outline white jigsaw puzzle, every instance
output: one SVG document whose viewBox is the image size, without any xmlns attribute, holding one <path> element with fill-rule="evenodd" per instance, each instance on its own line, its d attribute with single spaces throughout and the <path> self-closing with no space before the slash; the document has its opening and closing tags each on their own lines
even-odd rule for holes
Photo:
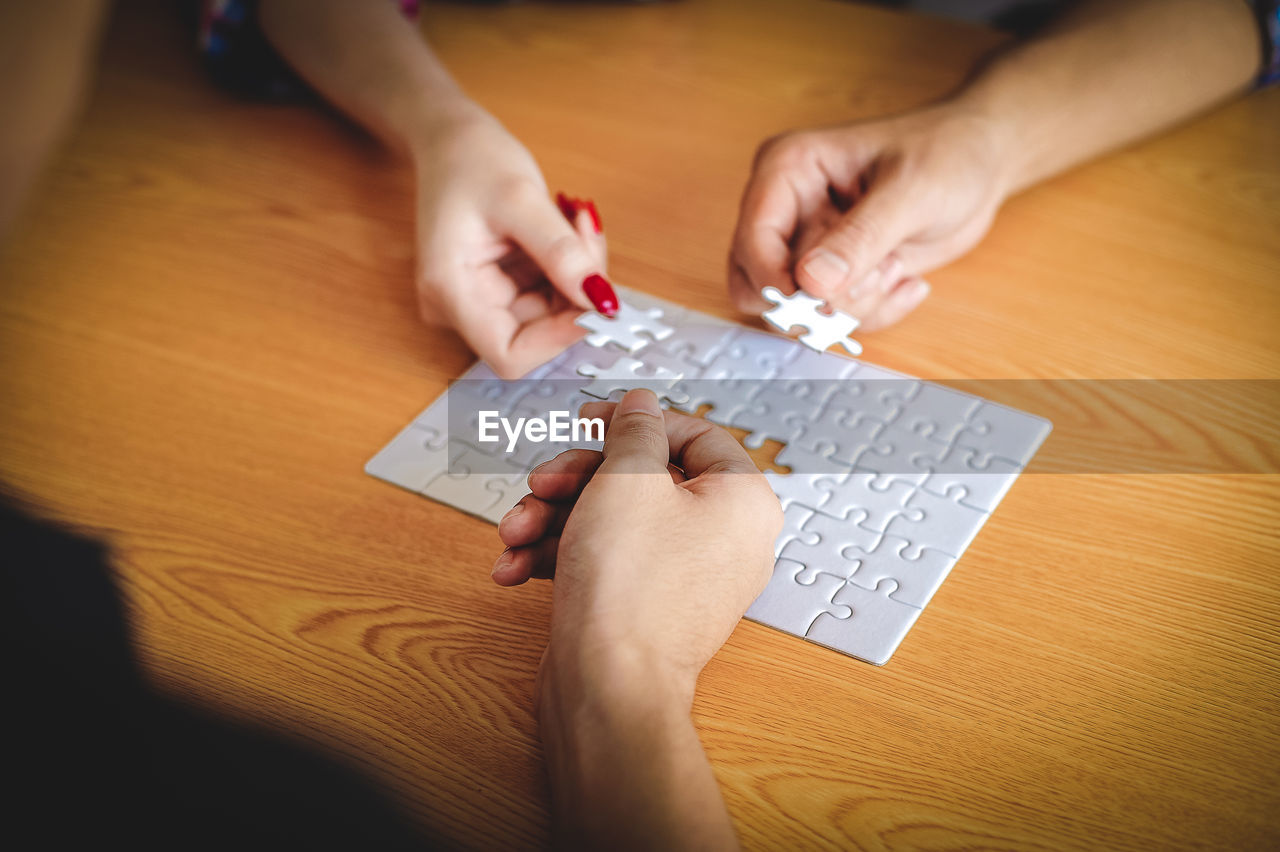
<svg viewBox="0 0 1280 852">
<path fill-rule="evenodd" d="M 599 449 L 600 443 L 520 445 L 508 453 L 496 444 L 479 445 L 464 432 L 474 428 L 476 406 L 528 414 L 555 408 L 575 409 L 581 401 L 637 386 L 648 387 L 688 411 L 709 403 L 708 419 L 747 430 L 752 446 L 771 438 L 784 444 L 774 459 L 792 472 L 765 474 L 784 508 L 784 527 L 775 544 L 776 572 L 746 617 L 880 666 L 887 662 L 1049 432 L 1049 421 L 972 396 L 855 360 L 814 351 L 846 340 L 856 321 L 817 314 L 815 300 L 781 297 L 769 321 L 784 331 L 798 324 L 810 330 L 800 342 L 749 329 L 623 290 L 624 302 L 615 320 L 588 313 L 578 321 L 593 333 L 520 381 L 503 382 L 478 363 L 368 462 L 367 473 L 495 523 L 525 491 L 524 476 L 534 464 L 571 445 Z M 625 351 L 603 368 L 601 347 Z M 451 397 L 460 411 L 446 414 Z M 595 380 L 582 389 L 581 375 Z"/>
<path fill-rule="evenodd" d="M 839 344 L 854 356 L 862 353 L 862 346 L 848 336 L 860 325 L 858 319 L 836 310 L 827 315 L 819 310 L 825 302 L 798 290 L 789 297 L 773 286 L 762 289 L 762 296 L 776 306 L 763 314 L 764 319 L 776 328 L 785 333 L 793 327 L 802 327 L 807 331 L 798 339 L 813 351 L 824 352 L 833 344 Z"/>
<path fill-rule="evenodd" d="M 579 366 L 578 371 L 580 375 L 595 379 L 592 383 L 582 388 L 582 392 L 600 399 L 607 399 L 616 392 L 629 390 L 638 387 L 644 387 L 654 392 L 658 397 L 666 399 L 676 406 L 688 402 L 688 394 L 671 389 L 682 378 L 682 374 L 661 366 L 647 367 L 642 361 L 625 356 L 619 358 L 609 367 L 601 367 L 590 363 Z M 647 368 L 650 374 L 643 373 Z"/>
<path fill-rule="evenodd" d="M 587 312 L 577 318 L 574 323 L 590 331 L 585 340 L 589 345 L 597 347 L 612 345 L 633 354 L 651 342 L 664 340 L 673 334 L 675 329 L 662 321 L 665 311 L 658 307 L 643 309 L 622 302 L 612 318 L 596 312 Z"/>
</svg>

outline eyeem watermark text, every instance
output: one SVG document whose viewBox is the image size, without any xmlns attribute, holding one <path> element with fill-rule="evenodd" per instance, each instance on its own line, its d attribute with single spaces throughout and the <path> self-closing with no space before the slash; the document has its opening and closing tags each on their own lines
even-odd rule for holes
<svg viewBox="0 0 1280 852">
<path fill-rule="evenodd" d="M 483 410 L 478 412 L 478 441 L 482 443 L 498 443 L 501 439 L 499 428 L 505 434 L 507 441 L 505 452 L 509 453 L 513 451 L 522 435 L 528 442 L 539 443 L 544 442 L 563 443 L 604 440 L 605 426 L 603 418 L 590 418 L 572 417 L 570 411 L 550 411 L 547 418 L 535 417 L 519 417 L 513 422 L 495 410 Z"/>
</svg>

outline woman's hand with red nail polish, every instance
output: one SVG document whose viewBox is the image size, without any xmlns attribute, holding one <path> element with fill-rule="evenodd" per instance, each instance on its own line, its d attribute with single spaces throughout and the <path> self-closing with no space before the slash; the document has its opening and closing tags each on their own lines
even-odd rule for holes
<svg viewBox="0 0 1280 852">
<path fill-rule="evenodd" d="M 584 333 L 573 320 L 585 310 L 606 308 L 612 290 L 605 277 L 606 246 L 587 201 L 575 206 L 562 196 L 553 201 L 532 155 L 495 120 L 476 108 L 413 146 L 418 192 L 418 291 L 421 314 L 428 323 L 452 325 L 483 360 L 504 378 L 517 378 L 562 351 Z"/>
<path fill-rule="evenodd" d="M 729 262 L 730 291 L 741 310 L 757 313 L 767 307 L 759 291 L 772 285 L 788 293 L 800 288 L 859 318 L 865 331 L 897 323 L 927 296 L 928 288 L 917 276 L 951 261 L 970 250 L 986 232 L 1008 191 L 1001 128 L 955 104 L 944 104 L 901 116 L 826 129 L 790 133 L 765 142 L 757 155 L 740 210 Z"/>
</svg>

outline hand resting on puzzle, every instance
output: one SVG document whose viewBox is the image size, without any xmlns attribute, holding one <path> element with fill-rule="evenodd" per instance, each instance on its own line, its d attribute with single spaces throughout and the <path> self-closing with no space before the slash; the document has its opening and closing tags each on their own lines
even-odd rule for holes
<svg viewBox="0 0 1280 852">
<path fill-rule="evenodd" d="M 773 562 L 772 544 L 782 524 L 778 500 L 745 451 L 727 431 L 704 420 L 660 409 L 651 391 L 632 390 L 618 403 L 590 403 L 581 409 L 584 417 L 601 417 L 607 424 L 604 451 L 570 450 L 534 469 L 528 479 L 531 492 L 500 521 L 499 534 L 507 548 L 494 565 L 493 579 L 501 585 L 515 585 L 532 578 L 555 578 L 552 643 L 562 638 L 586 636 L 601 648 L 628 646 L 656 653 L 663 665 L 684 674 L 690 684 L 770 578 Z"/>
<path fill-rule="evenodd" d="M 783 523 L 779 502 L 742 447 L 726 430 L 700 419 L 663 411 L 649 390 L 632 390 L 617 404 L 602 402 L 583 406 L 582 415 L 607 421 L 603 452 L 570 449 L 529 474 L 531 492 L 500 521 L 499 535 L 508 547 L 495 564 L 493 576 L 500 585 L 516 585 L 532 577 L 554 577 L 551 635 L 538 672 L 538 717 L 560 843 L 568 848 L 737 848 L 733 827 L 690 716 L 697 677 L 770 578 L 773 562 L 772 544 Z"/>
</svg>

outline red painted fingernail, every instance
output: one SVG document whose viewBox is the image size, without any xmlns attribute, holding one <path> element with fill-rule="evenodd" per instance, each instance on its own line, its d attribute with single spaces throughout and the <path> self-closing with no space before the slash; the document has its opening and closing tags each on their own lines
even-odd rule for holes
<svg viewBox="0 0 1280 852">
<path fill-rule="evenodd" d="M 597 311 L 607 316 L 613 317 L 619 309 L 619 303 L 616 295 L 610 283 L 602 276 L 598 274 L 592 274 L 583 281 L 583 290 Z"/>
<path fill-rule="evenodd" d="M 563 216 L 571 223 L 575 220 L 577 208 L 576 204 L 562 192 L 556 193 L 556 203 Z"/>
<path fill-rule="evenodd" d="M 591 217 L 595 232 L 598 234 L 602 232 L 602 221 L 594 200 L 586 200 L 585 205 Z"/>
</svg>

